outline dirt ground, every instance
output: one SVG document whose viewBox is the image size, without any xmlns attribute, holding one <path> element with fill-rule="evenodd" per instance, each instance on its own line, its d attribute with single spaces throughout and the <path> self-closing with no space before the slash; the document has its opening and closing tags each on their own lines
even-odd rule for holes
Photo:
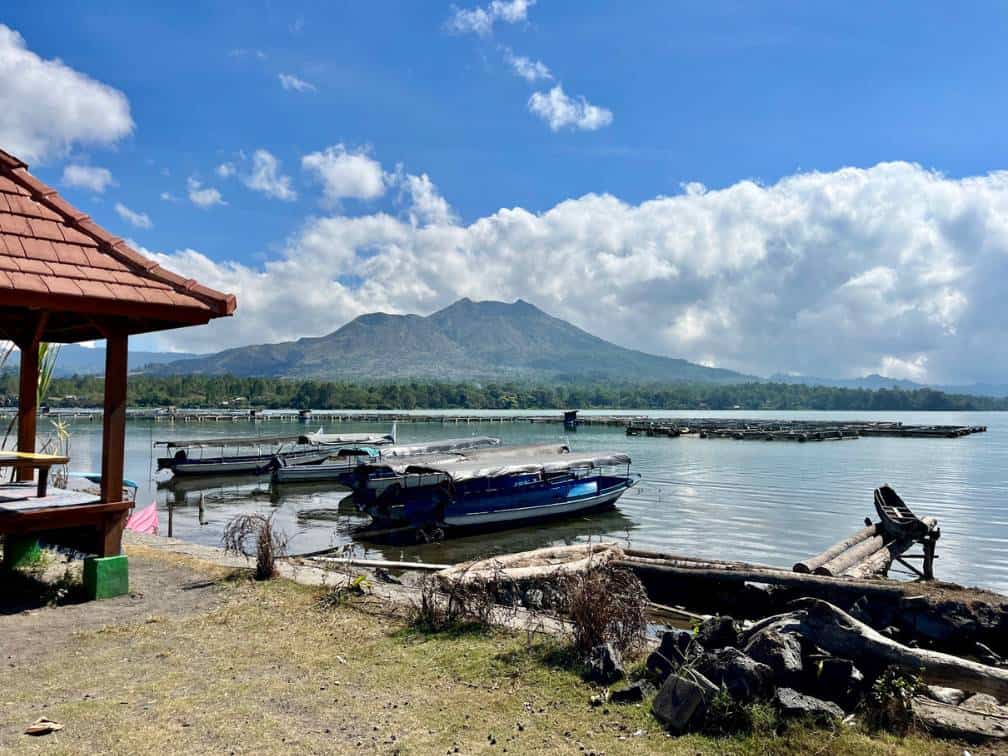
<svg viewBox="0 0 1008 756">
<path fill-rule="evenodd" d="M 848 727 L 825 730 L 796 727 L 719 740 L 698 736 L 671 738 L 660 731 L 645 705 L 590 705 L 594 690 L 567 665 L 558 642 L 494 631 L 424 634 L 413 630 L 383 602 L 365 599 L 323 609 L 318 603 L 319 590 L 282 580 L 260 583 L 234 576 L 232 570 L 144 547 L 129 547 L 132 595 L 120 599 L 11 613 L 0 613 L 0 660 L 4 665 L 0 695 L 0 753 L 508 753 L 676 753 L 800 754 L 819 753 L 962 754 L 963 747 L 919 737 L 904 739 L 872 736 Z M 38 738 L 23 734 L 24 728 L 41 715 L 64 724 L 64 730 Z M 970 748 L 971 754 L 992 753 L 990 748 Z"/>
</svg>

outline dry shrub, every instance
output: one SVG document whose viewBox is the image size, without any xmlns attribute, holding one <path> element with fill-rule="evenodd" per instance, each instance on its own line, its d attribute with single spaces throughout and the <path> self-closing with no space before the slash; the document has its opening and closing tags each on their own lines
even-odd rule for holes
<svg viewBox="0 0 1008 756">
<path fill-rule="evenodd" d="M 631 571 L 606 565 L 601 566 L 563 578 L 564 609 L 572 625 L 572 642 L 578 653 L 586 657 L 596 646 L 611 642 L 621 653 L 635 653 L 643 647 L 647 624 L 646 617 L 647 593 L 639 579 Z"/>
<path fill-rule="evenodd" d="M 471 580 L 461 579 L 452 581 L 445 586 L 434 575 L 425 575 L 420 581 L 420 594 L 412 609 L 410 621 L 415 628 L 428 632 L 438 632 L 466 627 L 487 628 L 495 622 L 499 624 L 514 616 L 516 608 L 511 602 L 500 603 L 501 597 L 511 596 L 514 592 L 513 585 L 498 569 L 490 578 Z"/>
<path fill-rule="evenodd" d="M 256 569 L 255 576 L 257 580 L 265 580 L 276 576 L 276 559 L 285 555 L 287 547 L 287 538 L 282 532 L 273 529 L 273 514 L 267 515 L 255 513 L 237 515 L 226 524 L 222 537 L 223 546 L 227 553 L 238 554 L 250 559 L 254 554 L 256 561 Z"/>
</svg>

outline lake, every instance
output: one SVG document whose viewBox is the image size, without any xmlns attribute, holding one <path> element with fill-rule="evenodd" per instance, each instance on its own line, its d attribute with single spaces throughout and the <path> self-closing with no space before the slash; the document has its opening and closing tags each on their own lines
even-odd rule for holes
<svg viewBox="0 0 1008 756">
<path fill-rule="evenodd" d="M 629 452 L 642 482 L 622 497 L 615 511 L 534 527 L 407 547 L 362 544 L 356 553 L 381 558 L 448 562 L 551 545 L 606 539 L 641 548 L 788 567 L 862 527 L 864 516 L 874 516 L 872 489 L 888 481 L 918 515 L 936 516 L 942 531 L 935 568 L 938 578 L 1008 592 L 1008 413 L 646 412 L 649 416 L 864 420 L 897 420 L 905 423 L 988 425 L 989 432 L 956 439 L 863 438 L 849 441 L 798 444 L 712 439 L 626 437 L 620 428 L 581 428 L 567 437 L 575 451 L 618 450 Z M 162 535 L 171 527 L 174 537 L 219 546 L 222 526 L 239 511 L 274 512 L 277 524 L 289 535 L 291 553 L 303 553 L 351 542 L 354 529 L 368 522 L 346 501 L 347 490 L 313 484 L 271 494 L 269 481 L 185 481 L 182 486 L 158 489 L 153 479 L 152 441 L 179 438 L 296 433 L 305 427 L 287 422 L 179 424 L 128 422 L 125 476 L 139 482 L 138 504 L 158 502 Z M 562 424 L 479 423 L 477 411 L 471 424 L 399 424 L 398 437 L 403 443 L 469 435 L 497 435 L 505 444 L 554 442 L 565 439 Z M 73 470 L 100 470 L 100 423 L 71 422 Z M 324 425 L 327 432 L 376 432 L 389 427 L 373 423 L 328 423 L 318 414 L 310 429 Z M 40 438 L 46 430 L 44 418 L 39 425 Z"/>
</svg>

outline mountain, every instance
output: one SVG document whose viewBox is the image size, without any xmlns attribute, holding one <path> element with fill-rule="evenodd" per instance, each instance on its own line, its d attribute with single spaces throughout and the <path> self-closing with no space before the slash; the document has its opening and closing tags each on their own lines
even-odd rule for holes
<svg viewBox="0 0 1008 756">
<path fill-rule="evenodd" d="M 817 385 L 843 388 L 877 390 L 882 389 L 897 389 L 910 391 L 927 388 L 950 394 L 995 397 L 1008 397 L 1008 384 L 922 384 L 906 379 L 898 379 L 872 374 L 858 378 L 848 379 L 827 378 L 798 375 L 776 374 L 767 379 L 772 382 L 792 384 Z"/>
<path fill-rule="evenodd" d="M 522 300 L 511 303 L 463 299 L 429 316 L 372 313 L 360 316 L 329 335 L 290 342 L 234 348 L 215 354 L 153 366 L 147 371 L 159 374 L 207 373 L 246 376 L 368 380 L 418 378 L 446 380 L 501 380 L 505 379 L 572 380 L 684 381 L 738 383 L 759 380 L 747 375 L 619 347 L 552 316 Z"/>
<path fill-rule="evenodd" d="M 61 345 L 54 372 L 57 377 L 76 375 L 104 374 L 105 366 L 105 349 L 100 347 L 88 348 L 75 344 Z M 193 353 L 167 353 L 144 351 L 130 351 L 128 355 L 128 366 L 130 371 L 137 371 L 150 365 L 167 363 L 181 359 L 199 357 Z M 19 364 L 19 354 L 16 350 L 5 364 L 6 368 L 16 368 Z"/>
</svg>

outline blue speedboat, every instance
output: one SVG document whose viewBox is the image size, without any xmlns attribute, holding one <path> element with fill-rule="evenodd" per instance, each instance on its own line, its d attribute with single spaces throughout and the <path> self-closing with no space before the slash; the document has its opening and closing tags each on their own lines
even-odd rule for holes
<svg viewBox="0 0 1008 756">
<path fill-rule="evenodd" d="M 638 480 L 629 471 L 631 460 L 626 454 L 601 452 L 589 454 L 564 454 L 527 457 L 503 456 L 439 464 L 393 464 L 361 465 L 356 472 L 355 499 L 360 510 L 367 513 L 377 528 L 448 529 L 479 529 L 506 528 L 553 518 L 612 508 L 621 495 Z"/>
</svg>

